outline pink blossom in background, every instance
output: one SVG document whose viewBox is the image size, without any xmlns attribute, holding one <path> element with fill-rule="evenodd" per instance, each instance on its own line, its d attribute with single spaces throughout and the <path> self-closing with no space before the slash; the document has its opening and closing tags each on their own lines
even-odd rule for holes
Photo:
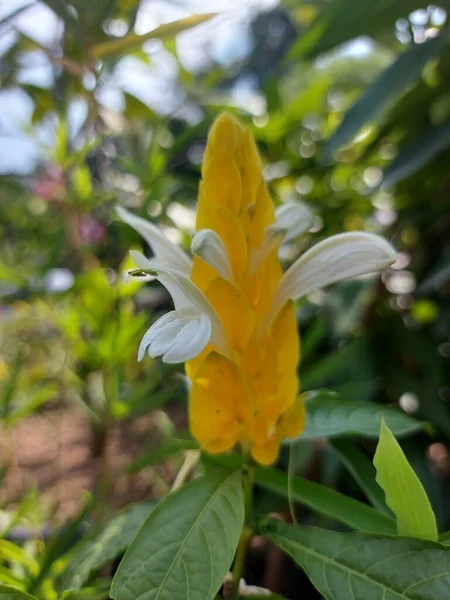
<svg viewBox="0 0 450 600">
<path fill-rule="evenodd" d="M 35 195 L 48 200 L 62 197 L 64 192 L 64 183 L 63 172 L 61 168 L 55 165 L 50 165 L 44 173 L 32 183 L 32 190 Z"/>
<path fill-rule="evenodd" d="M 91 217 L 87 215 L 80 215 L 78 229 L 80 240 L 85 244 L 98 244 L 103 238 L 105 233 L 105 229 L 103 225 Z"/>
</svg>

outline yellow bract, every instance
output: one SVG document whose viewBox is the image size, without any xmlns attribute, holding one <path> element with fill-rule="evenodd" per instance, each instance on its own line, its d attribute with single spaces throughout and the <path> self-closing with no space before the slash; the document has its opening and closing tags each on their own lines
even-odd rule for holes
<svg viewBox="0 0 450 600">
<path fill-rule="evenodd" d="M 299 358 L 299 342 L 293 305 L 290 301 L 281 309 L 268 330 L 265 320 L 282 273 L 276 249 L 270 252 L 259 265 L 256 272 L 249 273 L 249 257 L 263 245 L 265 229 L 275 222 L 274 207 L 263 179 L 261 162 L 251 133 L 229 115 L 223 114 L 216 121 L 210 131 L 203 164 L 196 225 L 197 229 L 212 229 L 220 236 L 227 250 L 234 277 L 232 283 L 220 277 L 214 269 L 198 257 L 194 258 L 192 280 L 209 300 L 220 318 L 232 350 L 232 356 L 225 358 L 211 344 L 197 357 L 186 364 L 186 371 L 192 382 L 190 397 L 190 424 L 192 433 L 206 451 L 216 453 L 228 450 L 239 442 L 260 463 L 269 464 L 276 460 L 282 438 L 299 435 L 304 427 L 304 407 L 298 392 L 296 370 Z"/>
</svg>

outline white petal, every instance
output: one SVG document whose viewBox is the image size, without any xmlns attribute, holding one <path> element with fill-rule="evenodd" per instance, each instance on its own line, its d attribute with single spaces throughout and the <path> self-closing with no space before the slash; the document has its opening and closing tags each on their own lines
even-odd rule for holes
<svg viewBox="0 0 450 600">
<path fill-rule="evenodd" d="M 172 311 L 162 316 L 160 319 L 159 319 L 148 329 L 143 338 L 140 344 L 138 351 L 138 362 L 142 361 L 146 351 L 151 342 L 156 338 L 159 332 L 163 330 L 169 324 L 177 320 L 178 318 L 176 311 Z"/>
<path fill-rule="evenodd" d="M 180 247 L 168 240 L 159 228 L 150 222 L 134 215 L 122 207 L 117 206 L 116 211 L 121 220 L 122 220 L 138 232 L 142 236 L 152 249 L 158 262 L 179 271 L 189 277 L 192 269 L 192 261 Z"/>
<path fill-rule="evenodd" d="M 289 241 L 298 237 L 310 229 L 313 224 L 313 215 L 307 206 L 300 202 L 287 202 L 277 207 L 276 212 L 276 222 L 274 226 L 278 229 L 285 229 L 287 232 L 284 241 Z"/>
<path fill-rule="evenodd" d="M 192 308 L 176 311 L 172 311 L 166 314 L 156 321 L 145 334 L 138 351 L 138 360 L 141 361 L 146 351 L 152 359 L 162 355 L 164 362 L 173 363 L 183 362 L 192 359 L 202 351 L 211 339 L 212 327 L 210 319 L 204 314 Z"/>
<path fill-rule="evenodd" d="M 265 229 L 263 240 L 259 247 L 252 249 L 249 258 L 247 273 L 250 276 L 257 272 L 263 262 L 272 251 L 277 248 L 284 242 L 289 241 L 301 235 L 311 228 L 313 221 L 313 216 L 309 209 L 303 203 L 297 202 L 289 202 L 283 204 L 276 209 L 276 222 Z"/>
<path fill-rule="evenodd" d="M 169 350 L 173 345 L 177 335 L 186 326 L 187 322 L 183 319 L 179 319 L 166 325 L 166 327 L 160 330 L 158 334 L 153 338 L 148 347 L 148 353 L 151 358 L 155 358 L 162 355 Z"/>
<path fill-rule="evenodd" d="M 170 349 L 163 354 L 163 362 L 170 364 L 181 363 L 190 360 L 200 354 L 209 342 L 212 334 L 212 325 L 210 320 L 204 313 L 200 313 L 197 319 L 191 321 L 182 328 L 177 335 Z"/>
<path fill-rule="evenodd" d="M 298 259 L 284 274 L 276 294 L 273 309 L 274 313 L 289 299 L 297 299 L 315 290 L 326 286 L 332 283 L 370 273 L 378 272 L 390 266 L 396 259 L 396 252 L 392 245 L 383 238 L 373 234 L 362 232 L 351 232 L 330 237 L 315 245 Z"/>
<path fill-rule="evenodd" d="M 208 300 L 192 281 L 176 270 L 164 266 L 152 261 L 152 269 L 157 272 L 156 278 L 164 285 L 169 292 L 172 298 L 177 311 L 185 309 L 194 309 L 199 313 L 203 313 L 207 315 L 211 322 L 212 326 L 212 334 L 211 341 L 225 356 L 230 357 L 231 351 L 225 331 L 217 314 Z"/>
<path fill-rule="evenodd" d="M 191 247 L 192 253 L 199 257 L 211 266 L 226 280 L 233 282 L 234 278 L 232 269 L 227 250 L 220 236 L 214 231 L 210 229 L 203 229 L 196 233 L 192 240 Z"/>
<path fill-rule="evenodd" d="M 263 239 L 259 247 L 251 249 L 247 269 L 247 275 L 251 276 L 257 272 L 263 262 L 272 251 L 280 246 L 287 234 L 287 229 L 278 229 L 274 224 L 265 230 Z"/>
</svg>

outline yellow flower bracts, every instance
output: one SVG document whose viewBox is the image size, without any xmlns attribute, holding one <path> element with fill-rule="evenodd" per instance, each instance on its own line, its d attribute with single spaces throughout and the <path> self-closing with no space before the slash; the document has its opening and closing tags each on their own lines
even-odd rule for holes
<svg viewBox="0 0 450 600">
<path fill-rule="evenodd" d="M 222 322 L 231 350 L 229 358 L 220 354 L 209 344 L 200 355 L 186 364 L 187 373 L 192 382 L 190 397 L 190 425 L 193 435 L 207 451 L 214 453 L 227 451 L 239 442 L 259 463 L 270 464 L 277 458 L 281 438 L 299 435 L 304 427 L 304 406 L 297 396 L 298 388 L 296 371 L 299 358 L 299 341 L 293 304 L 290 300 L 282 307 L 269 327 L 265 327 L 266 318 L 272 306 L 273 296 L 283 275 L 276 245 L 262 260 L 258 260 L 268 227 L 275 223 L 275 211 L 264 181 L 261 162 L 251 133 L 230 116 L 225 114 L 218 118 L 210 132 L 204 158 L 197 213 L 196 231 L 207 229 L 217 232 L 225 247 L 232 267 L 227 280 L 198 256 L 194 257 L 192 280 L 208 299 Z"/>
<path fill-rule="evenodd" d="M 174 309 L 157 320 L 144 335 L 138 351 L 138 360 L 142 360 L 146 353 L 153 358 L 161 356 L 165 363 L 186 363 L 186 372 L 191 382 L 189 410 L 191 431 L 204 450 L 213 453 L 226 452 L 238 444 L 260 464 L 275 462 L 282 438 L 298 436 L 304 428 L 304 407 L 298 395 L 297 367 L 299 359 L 299 343 L 293 301 L 334 282 L 369 273 L 379 272 L 394 262 L 396 255 L 391 245 L 378 235 L 362 232 L 343 233 L 323 240 L 301 255 L 284 274 L 278 256 L 279 244 L 304 234 L 312 226 L 312 216 L 305 204 L 294 202 L 284 203 L 275 210 L 263 178 L 261 162 L 251 132 L 226 113 L 217 119 L 209 134 L 202 171 L 196 222 L 196 230 L 191 247 L 193 259 L 167 238 L 159 227 L 118 207 L 119 217 L 140 233 L 152 249 L 154 257 L 150 259 L 138 252 L 130 251 L 141 277 L 144 270 L 150 279 L 156 278 L 166 287 L 173 299 Z"/>
</svg>

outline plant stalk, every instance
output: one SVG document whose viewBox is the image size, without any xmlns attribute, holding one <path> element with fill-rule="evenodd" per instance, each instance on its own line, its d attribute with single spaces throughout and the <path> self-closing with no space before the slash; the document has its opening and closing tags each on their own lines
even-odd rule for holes
<svg viewBox="0 0 450 600">
<path fill-rule="evenodd" d="M 245 518 L 244 525 L 237 548 L 236 555 L 233 567 L 232 580 L 232 587 L 231 600 L 238 600 L 239 596 L 239 584 L 244 572 L 245 565 L 249 544 L 253 536 L 253 530 L 249 525 L 251 516 L 253 497 L 253 483 L 254 477 L 253 468 L 249 465 L 247 457 L 244 457 L 243 476 L 243 484 L 245 511 Z"/>
</svg>

